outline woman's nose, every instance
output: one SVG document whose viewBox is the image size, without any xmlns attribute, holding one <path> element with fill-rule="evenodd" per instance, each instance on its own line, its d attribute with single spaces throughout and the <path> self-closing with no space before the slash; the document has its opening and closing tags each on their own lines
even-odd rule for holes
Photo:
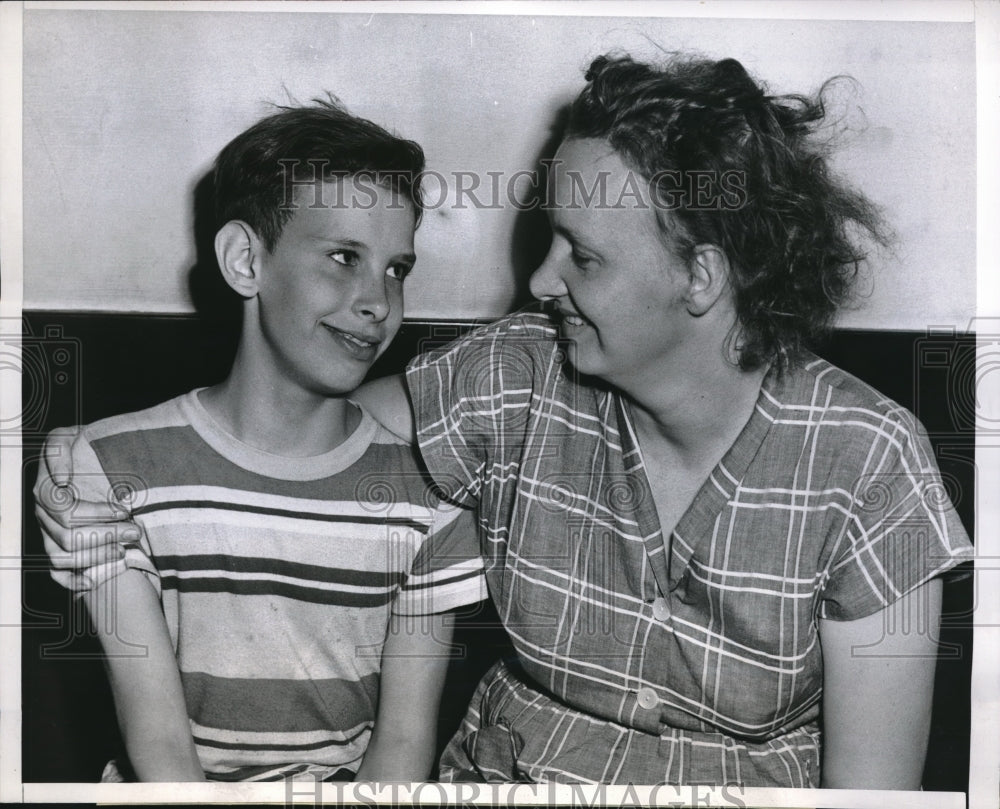
<svg viewBox="0 0 1000 809">
<path fill-rule="evenodd" d="M 548 300 L 564 296 L 567 291 L 559 269 L 559 264 L 556 253 L 556 246 L 554 243 L 542 264 L 537 268 L 530 278 L 529 283 L 529 288 L 533 296 L 540 300 Z"/>
</svg>

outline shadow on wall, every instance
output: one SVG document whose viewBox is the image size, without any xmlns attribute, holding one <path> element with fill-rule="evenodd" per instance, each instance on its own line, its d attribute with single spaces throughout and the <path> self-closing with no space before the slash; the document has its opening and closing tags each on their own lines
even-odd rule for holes
<svg viewBox="0 0 1000 809">
<path fill-rule="evenodd" d="M 569 112 L 569 105 L 565 105 L 556 114 L 548 135 L 536 158 L 534 165 L 539 181 L 528 197 L 519 201 L 522 206 L 515 218 L 512 235 L 510 257 L 514 275 L 515 293 L 511 309 L 517 310 L 531 304 L 534 300 L 529 288 L 530 275 L 543 263 L 551 242 L 551 231 L 544 205 L 548 175 L 548 161 L 552 159 L 562 141 Z"/>
<path fill-rule="evenodd" d="M 188 270 L 188 283 L 189 293 L 198 315 L 223 342 L 219 349 L 230 363 L 235 354 L 242 321 L 242 300 L 224 281 L 216 259 L 214 241 L 218 231 L 213 182 L 213 172 L 209 171 L 195 185 L 193 196 L 192 225 L 196 255 L 195 264 Z"/>
</svg>

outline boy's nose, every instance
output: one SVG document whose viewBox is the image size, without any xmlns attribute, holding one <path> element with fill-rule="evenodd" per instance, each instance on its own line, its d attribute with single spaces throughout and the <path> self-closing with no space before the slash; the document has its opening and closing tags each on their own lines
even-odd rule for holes
<svg viewBox="0 0 1000 809">
<path fill-rule="evenodd" d="M 383 320 L 388 316 L 391 306 L 389 298 L 386 292 L 384 281 L 367 284 L 360 292 L 355 301 L 355 311 L 364 318 L 378 322 Z"/>
</svg>

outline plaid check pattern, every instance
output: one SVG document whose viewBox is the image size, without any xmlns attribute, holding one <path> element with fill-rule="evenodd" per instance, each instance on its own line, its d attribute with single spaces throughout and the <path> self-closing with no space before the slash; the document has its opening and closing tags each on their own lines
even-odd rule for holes
<svg viewBox="0 0 1000 809">
<path fill-rule="evenodd" d="M 819 716 L 822 680 L 818 619 L 852 620 L 875 612 L 932 577 L 971 557 L 971 546 L 943 488 L 929 445 L 913 415 L 854 378 L 810 354 L 799 358 L 784 374 L 768 373 L 750 420 L 668 538 L 663 538 L 627 409 L 616 393 L 574 380 L 547 317 L 522 313 L 479 329 L 463 340 L 414 360 L 407 372 L 423 455 L 431 473 L 451 498 L 479 508 L 480 536 L 490 592 L 518 654 L 517 661 L 494 670 L 481 685 L 461 731 L 444 755 L 442 778 L 813 786 L 819 784 Z"/>
</svg>

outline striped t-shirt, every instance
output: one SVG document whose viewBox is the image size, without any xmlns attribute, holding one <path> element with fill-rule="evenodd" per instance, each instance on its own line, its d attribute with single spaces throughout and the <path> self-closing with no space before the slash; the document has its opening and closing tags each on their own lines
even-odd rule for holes
<svg viewBox="0 0 1000 809">
<path fill-rule="evenodd" d="M 381 653 L 391 612 L 414 617 L 449 610 L 485 598 L 484 582 L 471 513 L 442 503 L 420 470 L 414 449 L 386 431 L 365 412 L 355 432 L 331 453 L 303 458 L 278 457 L 256 450 L 230 436 L 206 413 L 194 391 L 150 409 L 100 421 L 85 427 L 73 451 L 74 483 L 86 500 L 127 499 L 131 518 L 143 529 L 140 542 L 127 548 L 124 560 L 87 570 L 85 587 L 108 580 L 127 567 L 144 571 L 158 590 L 177 657 L 195 743 L 206 777 L 217 780 L 272 780 L 307 771 L 319 778 L 360 767 L 376 714 Z M 67 587 L 70 578 L 53 573 Z"/>
</svg>

